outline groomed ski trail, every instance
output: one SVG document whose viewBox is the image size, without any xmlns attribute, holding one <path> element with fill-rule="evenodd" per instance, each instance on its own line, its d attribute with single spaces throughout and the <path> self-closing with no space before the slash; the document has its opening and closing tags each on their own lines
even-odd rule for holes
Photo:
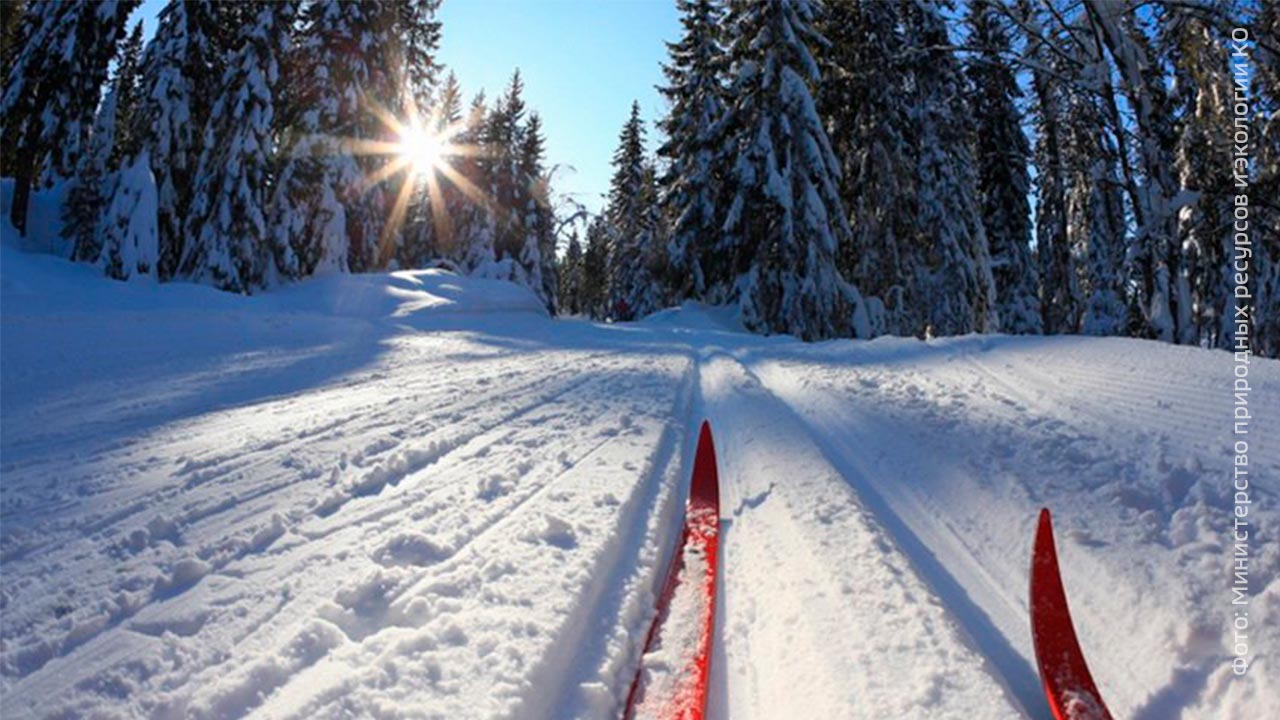
<svg viewBox="0 0 1280 720">
<path fill-rule="evenodd" d="M 6 716 L 113 709 L 124 715 L 202 717 L 322 717 L 383 712 L 388 706 L 427 707 L 431 716 L 554 716 L 573 706 L 581 716 L 601 717 L 617 704 L 618 678 L 628 672 L 630 632 L 644 621 L 643 588 L 656 584 L 658 543 L 671 523 L 696 377 L 688 354 L 677 345 L 628 353 L 593 344 L 542 353 L 539 360 L 447 333 L 398 336 L 375 367 L 318 390 L 211 412 L 116 443 L 109 420 L 70 464 L 56 452 L 61 435 L 16 434 L 14 462 L 6 450 L 6 498 L 22 485 L 36 488 L 23 499 L 49 498 L 5 513 L 5 557 L 41 556 L 43 564 L 6 565 L 5 632 L 17 636 L 3 648 Z M 146 405 L 110 409 L 127 425 Z M 51 562 L 80 570 L 41 581 Z M 462 354 L 474 358 L 466 367 L 448 362 Z"/>
<path fill-rule="evenodd" d="M 1228 533 L 1230 483 L 1208 474 L 1229 447 L 1230 397 L 1217 392 L 1207 368 L 1229 357 L 1188 348 L 1169 348 L 1153 358 L 1143 342 L 1082 337 L 1067 343 L 1043 338 L 991 339 L 974 337 L 937 341 L 929 345 L 888 340 L 843 353 L 823 346 L 783 355 L 764 348 L 747 352 L 747 363 L 771 392 L 794 411 L 833 462 L 908 553 L 979 647 L 1019 696 L 1030 699 L 1040 692 L 1028 622 L 1027 565 L 1039 507 L 1054 509 L 1062 570 L 1081 643 L 1102 694 L 1117 717 L 1159 720 L 1191 708 L 1207 714 L 1226 697 L 1256 697 L 1262 705 L 1280 709 L 1280 699 L 1262 690 L 1257 675 L 1233 682 L 1226 659 L 1224 607 L 1204 600 L 1219 597 L 1225 549 L 1216 544 Z M 1280 469 L 1278 447 L 1264 441 L 1254 443 L 1254 473 Z M 1259 396 L 1276 396 L 1275 367 L 1261 365 L 1254 379 Z M 1257 587 L 1263 596 L 1275 596 L 1274 572 L 1265 571 Z M 1274 499 L 1270 486 L 1258 484 L 1255 496 Z M 1272 636 L 1272 630 L 1254 625 L 1258 635 Z M 1254 614 L 1270 605 L 1254 601 Z"/>
<path fill-rule="evenodd" d="M 719 630 L 720 651 L 714 661 L 710 717 L 722 720 L 793 717 L 875 718 L 879 717 L 1006 718 L 1023 714 L 982 656 L 971 647 L 960 628 L 874 515 L 866 510 L 844 477 L 827 461 L 805 427 L 739 362 L 723 352 L 710 352 L 701 367 L 703 406 L 721 442 L 723 610 Z"/>
<path fill-rule="evenodd" d="M 535 297 L 514 285 L 429 271 L 322 278 L 249 299 L 180 284 L 152 287 L 102 281 L 83 266 L 0 249 L 0 293 L 4 309 L 0 428 L 0 712 L 4 717 L 99 716 L 151 718 L 412 716 L 459 719 L 615 720 L 625 701 L 678 532 L 700 419 L 713 421 L 720 465 L 723 521 L 710 717 L 734 720 L 883 717 L 1040 718 L 1026 597 L 1034 519 L 1041 505 L 1053 507 L 1062 572 L 1082 646 L 1104 697 L 1119 718 L 1280 717 L 1273 656 L 1259 651 L 1247 677 L 1231 675 L 1224 593 L 1231 507 L 1230 355 L 1129 339 L 981 337 L 817 342 L 746 335 L 720 310 L 686 306 L 634 324 L 547 319 Z M 1257 359 L 1250 370 L 1253 385 L 1251 639 L 1255 650 L 1280 644 L 1276 489 L 1280 363 Z"/>
</svg>

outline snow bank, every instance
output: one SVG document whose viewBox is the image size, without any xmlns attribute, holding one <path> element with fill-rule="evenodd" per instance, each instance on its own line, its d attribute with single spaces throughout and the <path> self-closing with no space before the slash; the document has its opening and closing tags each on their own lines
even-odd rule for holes
<svg viewBox="0 0 1280 720">
<path fill-rule="evenodd" d="M 433 316 L 472 313 L 526 313 L 546 317 L 545 307 L 530 290 L 510 282 L 464 277 L 439 269 L 358 275 L 334 274 L 316 277 L 251 297 L 238 296 L 201 285 L 179 282 L 158 285 L 145 276 L 134 282 L 106 282 L 97 268 L 50 255 L 22 252 L 17 234 L 5 221 L 3 228 L 4 242 L 0 242 L 0 294 L 8 316 L 62 312 L 146 311 L 167 312 L 232 311 L 248 313 L 302 313 L 371 321 L 386 320 L 430 328 Z"/>
<path fill-rule="evenodd" d="M 714 331 L 740 333 L 747 333 L 741 322 L 739 309 L 735 306 L 710 306 L 694 301 L 686 301 L 679 306 L 665 309 L 652 314 L 643 319 L 642 323 L 658 327 L 667 327 L 693 331 Z"/>
</svg>

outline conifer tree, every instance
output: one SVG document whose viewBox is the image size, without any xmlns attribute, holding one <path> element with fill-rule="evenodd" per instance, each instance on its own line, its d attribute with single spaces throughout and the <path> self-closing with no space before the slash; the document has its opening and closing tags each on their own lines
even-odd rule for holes
<svg viewBox="0 0 1280 720">
<path fill-rule="evenodd" d="M 532 112 L 523 132 L 519 169 L 525 195 L 522 224 L 524 240 L 518 260 L 527 283 L 545 304 L 550 312 L 555 313 L 558 288 L 554 226 L 555 220 L 551 205 L 549 182 L 543 166 L 544 148 L 540 116 Z"/>
<path fill-rule="evenodd" d="M 912 133 L 916 187 L 914 198 L 915 225 L 909 238 L 903 238 L 905 251 L 911 255 L 908 301 L 913 312 L 909 313 L 909 333 L 946 335 L 997 330 L 996 296 L 988 246 L 977 196 L 977 175 L 968 144 L 971 113 L 965 101 L 965 82 L 951 43 L 940 6 L 931 0 L 904 3 L 901 19 L 905 44 L 912 51 L 904 69 L 911 75 Z"/>
<path fill-rule="evenodd" d="M 619 143 L 613 158 L 614 173 L 611 182 L 608 205 L 605 211 L 610 236 L 609 311 L 614 319 L 629 320 L 644 316 L 659 308 L 656 260 L 660 257 L 656 224 L 656 189 L 652 171 L 646 157 L 644 144 L 645 132 L 638 102 L 633 102 L 629 117 L 619 134 Z"/>
<path fill-rule="evenodd" d="M 138 276 L 155 276 L 159 250 L 156 206 L 158 196 L 147 152 L 143 151 L 108 176 L 104 194 L 108 204 L 99 226 L 101 235 L 103 268 L 109 277 L 123 280 Z"/>
<path fill-rule="evenodd" d="M 472 99 L 461 129 L 453 142 L 468 150 L 454 159 L 458 181 L 450 186 L 448 206 L 452 237 L 446 252 L 463 271 L 470 274 L 492 265 L 495 260 L 492 210 L 488 199 L 484 194 L 488 186 L 485 176 L 486 166 L 484 161 L 486 125 L 489 113 L 484 92 L 480 91 Z"/>
<path fill-rule="evenodd" d="M 413 125 L 422 125 L 426 131 L 432 131 L 430 117 L 437 102 L 436 96 L 440 66 L 436 59 L 441 35 L 441 23 L 434 18 L 441 0 L 395 0 L 398 11 L 396 37 L 403 50 L 406 90 L 401 121 Z M 434 216 L 425 169 L 410 167 L 405 174 L 391 178 L 391 184 L 400 186 L 394 193 L 408 193 L 396 201 L 404 203 L 404 220 L 395 240 L 395 263 L 400 267 L 422 267 L 440 255 L 436 234 L 437 220 Z"/>
<path fill-rule="evenodd" d="M 521 169 L 521 149 L 525 124 L 526 105 L 523 96 L 523 80 L 516 69 L 502 97 L 498 98 L 485 123 L 483 141 L 485 149 L 481 164 L 487 196 L 493 210 L 495 233 L 494 245 L 495 257 L 499 262 L 510 260 L 506 265 L 510 266 L 519 257 L 524 245 L 523 217 L 527 202 L 527 191 Z M 515 268 L 509 268 L 509 275 Z"/>
<path fill-rule="evenodd" d="M 669 164 L 660 180 L 662 188 L 661 202 L 672 225 L 662 280 L 670 300 L 677 301 L 689 297 L 702 297 L 706 287 L 703 266 L 713 263 L 719 229 L 719 181 L 713 129 L 724 113 L 722 78 L 727 70 L 725 53 L 719 41 L 722 11 L 719 5 L 711 0 L 678 0 L 677 7 L 682 16 L 683 35 L 678 42 L 667 44 L 670 61 L 663 69 L 668 84 L 661 90 L 670 103 L 669 113 L 659 124 L 668 139 L 657 151 Z M 722 286 L 727 278 L 718 280 Z"/>
<path fill-rule="evenodd" d="M 174 278 L 187 244 L 184 227 L 192 201 L 197 166 L 202 149 L 203 121 L 209 117 L 215 89 L 219 87 L 225 60 L 218 36 L 222 33 L 219 6 L 210 0 L 170 2 L 160 13 L 158 26 L 143 58 L 138 103 L 130 130 L 131 144 L 148 154 L 157 192 L 157 219 L 159 254 L 156 271 L 160 280 Z"/>
<path fill-rule="evenodd" d="M 911 118 L 905 83 L 884 82 L 885 77 L 904 73 L 898 5 L 890 2 L 842 2 L 828 4 L 820 26 L 831 47 L 823 55 L 823 79 L 818 101 L 837 158 L 841 165 L 841 197 L 849 218 L 850 236 L 837 250 L 837 267 L 865 295 L 871 334 L 912 332 L 907 317 L 907 287 L 912 271 L 902 245 L 914 230 L 913 175 L 901 171 L 913 163 L 908 134 Z"/>
<path fill-rule="evenodd" d="M 1196 343 L 1209 347 L 1230 348 L 1232 328 L 1232 220 L 1234 190 L 1230 166 L 1221 159 L 1232 155 L 1231 139 L 1224 129 L 1232 126 L 1230 94 L 1222 90 L 1232 86 L 1229 67 L 1221 60 L 1229 53 L 1225 39 L 1205 16 L 1180 8 L 1168 8 L 1161 29 L 1161 46 L 1172 73 L 1171 100 L 1179 115 L 1175 163 L 1178 183 L 1195 197 L 1178 215 L 1178 244 L 1183 248 L 1191 296 L 1191 332 Z"/>
<path fill-rule="evenodd" d="M 25 25 L 23 20 L 28 0 L 13 0 L 9 2 L 0 2 L 0 80 L 6 79 L 15 62 L 20 49 L 26 43 L 22 32 Z"/>
<path fill-rule="evenodd" d="M 593 217 L 588 224 L 586 238 L 587 242 L 583 257 L 579 294 L 582 313 L 598 319 L 607 317 L 609 313 L 608 300 L 610 293 L 610 268 L 612 264 L 610 257 L 610 232 L 608 223 L 604 215 L 600 214 Z"/>
<path fill-rule="evenodd" d="M 375 179 L 388 158 L 354 153 L 364 141 L 395 141 L 381 113 L 394 113 L 402 106 L 404 72 L 397 37 L 397 6 L 363 0 L 344 2 L 321 0 L 307 6 L 290 64 L 294 79 L 288 132 L 282 140 L 284 159 L 271 203 L 274 232 L 273 250 L 280 273 L 286 277 L 301 277 L 317 272 L 343 271 L 362 272 L 381 267 L 395 255 L 396 238 L 385 231 L 392 205 L 387 186 Z M 366 48 L 364 52 L 351 53 L 353 47 Z"/>
<path fill-rule="evenodd" d="M 64 205 L 64 237 L 72 244 L 72 259 L 98 263 L 105 243 L 109 251 L 105 268 L 109 276 L 123 280 L 136 272 L 154 273 L 156 260 L 154 249 L 154 217 L 144 217 L 129 221 L 129 226 L 139 230 L 129 240 L 141 248 L 123 258 L 115 244 L 119 242 L 118 219 L 104 216 L 130 204 L 126 198 L 118 202 L 114 195 L 123 190 L 118 174 L 122 161 L 131 162 L 138 149 L 132 123 L 137 108 L 142 47 L 141 23 L 137 23 L 125 42 L 120 45 L 115 72 L 106 98 L 98 109 L 86 152 L 82 153 Z M 134 188 L 137 194 L 132 199 L 138 201 L 150 189 Z M 140 210 L 148 216 L 155 211 L 153 202 Z"/>
<path fill-rule="evenodd" d="M 750 330 L 766 333 L 790 333 L 807 340 L 871 332 L 858 290 L 842 278 L 834 263 L 837 248 L 850 231 L 838 193 L 839 168 L 811 94 L 819 79 L 819 69 L 810 47 L 823 47 L 826 41 L 814 30 L 815 6 L 805 0 L 773 0 L 731 5 L 727 22 L 732 38 L 729 50 L 733 83 L 728 96 L 734 99 L 721 126 L 721 152 L 734 161 L 725 178 L 727 207 L 723 228 L 726 237 L 722 249 L 731 261 L 733 283 L 724 295 L 739 307 L 742 320 Z"/>
<path fill-rule="evenodd" d="M 1043 38 L 1038 14 L 1026 3 L 1022 3 L 1020 20 L 1032 30 L 1026 53 L 1033 66 L 1034 112 L 1036 141 L 1033 153 L 1036 175 L 1035 225 L 1041 280 L 1041 305 L 1043 330 L 1047 335 L 1077 332 L 1082 305 L 1067 230 L 1067 185 L 1064 149 L 1066 134 L 1064 127 L 1066 96 L 1064 84 L 1057 79 L 1062 76 L 1062 60 L 1055 54 L 1049 41 Z"/>
<path fill-rule="evenodd" d="M 194 200 L 187 226 L 187 235 L 195 240 L 184 255 L 180 267 L 182 275 L 235 292 L 248 292 L 265 286 L 274 277 L 268 223 L 268 195 L 271 184 L 276 104 L 281 60 L 286 55 L 297 2 L 254 2 L 253 13 L 243 28 L 243 45 L 228 64 L 220 91 L 204 130 L 203 150 L 198 166 Z"/>
<path fill-rule="evenodd" d="M 1041 329 L 1038 278 L 1031 257 L 1032 228 L 1029 201 L 1030 182 L 1028 169 L 1030 147 L 1022 128 L 1018 102 L 1022 95 L 1014 72 L 1006 58 L 1011 49 L 1009 35 L 996 11 L 986 3 L 971 3 L 966 18 L 970 44 L 976 51 L 966 70 L 974 91 L 974 105 L 982 109 L 975 117 L 973 132 L 973 155 L 977 166 L 978 194 L 984 228 L 988 239 L 1002 331 L 1020 334 L 1039 333 Z"/>
<path fill-rule="evenodd" d="M 462 92 L 454 72 L 450 71 L 445 79 L 432 112 L 437 124 L 436 129 L 439 133 L 457 125 L 463 120 L 462 97 Z"/>
<path fill-rule="evenodd" d="M 1077 294 L 1072 306 L 1076 312 L 1068 331 L 1097 335 L 1112 335 L 1124 332 L 1127 300 L 1125 290 L 1126 222 L 1120 170 L 1122 151 L 1114 141 L 1107 99 L 1115 96 L 1104 58 L 1096 43 L 1090 45 L 1088 29 L 1076 22 L 1064 28 L 1065 38 L 1070 44 L 1059 50 L 1074 62 L 1060 65 L 1059 74 L 1072 79 L 1064 90 L 1061 139 L 1065 182 L 1065 235 L 1062 239 L 1074 277 L 1071 285 Z"/>
<path fill-rule="evenodd" d="M 436 16 L 441 0 L 395 0 L 398 5 L 398 34 L 404 54 L 404 63 L 409 96 L 412 100 L 413 110 L 419 113 L 426 113 L 434 104 L 434 97 L 440 65 L 436 59 L 441 38 L 441 25 Z"/>
<path fill-rule="evenodd" d="M 583 310 L 582 305 L 581 290 L 583 282 L 583 247 L 576 229 L 571 234 L 563 257 L 560 262 L 558 273 L 559 283 L 559 307 L 562 312 L 569 315 L 579 315 Z"/>
<path fill-rule="evenodd" d="M 126 29 L 126 20 L 140 0 L 103 0 L 99 2 L 63 2 L 44 0 L 30 3 L 19 32 L 26 42 L 8 72 L 0 99 L 0 144 L 5 150 L 4 173 L 15 178 L 10 221 L 24 235 L 31 188 L 74 175 L 88 140 L 111 60 Z"/>
<path fill-rule="evenodd" d="M 112 90 L 116 95 L 115 104 L 115 135 L 110 164 L 116 168 L 126 159 L 131 159 L 139 150 L 139 141 L 135 127 L 135 120 L 140 102 L 143 45 L 142 24 L 139 20 L 121 45 L 118 55 Z"/>
<path fill-rule="evenodd" d="M 102 240 L 101 231 L 102 217 L 109 199 L 104 183 L 109 169 L 109 159 L 115 144 L 118 90 L 118 86 L 110 91 L 98 111 L 89 142 L 89 151 L 81 155 L 78 171 L 67 192 L 63 214 L 63 236 L 71 245 L 71 258 L 75 261 L 97 263 L 102 253 Z"/>
</svg>

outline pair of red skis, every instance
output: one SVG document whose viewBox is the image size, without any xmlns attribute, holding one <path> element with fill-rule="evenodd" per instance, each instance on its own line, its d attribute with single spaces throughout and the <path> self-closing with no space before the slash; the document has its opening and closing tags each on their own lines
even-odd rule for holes
<svg viewBox="0 0 1280 720">
<path fill-rule="evenodd" d="M 643 658 L 630 688 L 624 717 L 669 720 L 702 720 L 705 714 L 715 620 L 716 582 L 718 567 L 719 505 L 718 472 L 710 424 L 704 420 L 700 430 L 681 539 L 669 567 L 653 623 L 646 637 L 645 656 L 662 647 L 664 626 L 677 595 L 686 616 L 691 612 L 697 627 L 691 637 L 682 636 L 688 646 L 679 648 L 679 666 L 673 669 L 675 681 L 652 687 L 647 684 Z M 1041 509 L 1033 551 L 1030 586 L 1030 606 L 1033 641 L 1046 697 L 1055 720 L 1112 720 L 1090 673 L 1073 627 L 1058 564 L 1049 510 Z"/>
</svg>

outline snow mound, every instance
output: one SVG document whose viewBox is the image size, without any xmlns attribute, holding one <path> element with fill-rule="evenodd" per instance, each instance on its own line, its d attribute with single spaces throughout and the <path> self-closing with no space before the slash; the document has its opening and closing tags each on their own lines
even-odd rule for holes
<svg viewBox="0 0 1280 720">
<path fill-rule="evenodd" d="M 742 333 L 747 332 L 743 326 L 736 306 L 714 306 L 692 301 L 687 301 L 679 306 L 665 309 L 652 314 L 641 321 L 645 324 L 691 331 L 712 331 Z"/>
<path fill-rule="evenodd" d="M 439 268 L 364 275 L 334 274 L 301 282 L 272 293 L 269 300 L 279 309 L 289 311 L 316 311 L 350 318 L 389 318 L 399 322 L 408 322 L 424 314 L 492 313 L 511 312 L 547 315 L 545 307 L 529 289 L 508 281 L 464 277 Z"/>
<path fill-rule="evenodd" d="M 100 313 L 106 311 L 229 311 L 311 314 L 361 320 L 386 320 L 425 328 L 430 327 L 434 316 L 467 313 L 526 313 L 545 317 L 548 312 L 531 290 L 510 282 L 466 277 L 438 269 L 402 271 L 359 275 L 333 274 L 306 280 L 255 296 L 240 296 L 185 282 L 158 284 L 150 276 L 141 276 L 128 283 L 105 280 L 97 268 L 43 253 L 24 252 L 13 229 L 5 223 L 0 251 L 0 299 L 7 317 L 60 313 Z"/>
</svg>

